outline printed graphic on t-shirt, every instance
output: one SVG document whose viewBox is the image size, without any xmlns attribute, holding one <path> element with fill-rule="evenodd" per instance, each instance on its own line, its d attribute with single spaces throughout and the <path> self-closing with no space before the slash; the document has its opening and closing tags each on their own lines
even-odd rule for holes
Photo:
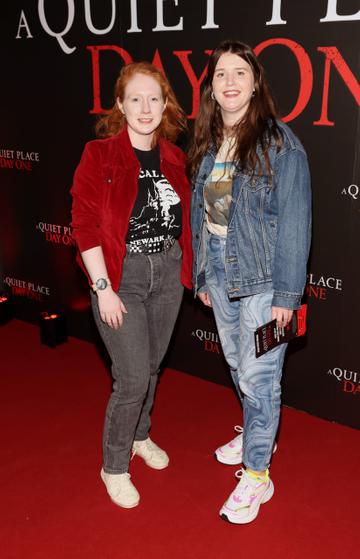
<svg viewBox="0 0 360 559">
<path fill-rule="evenodd" d="M 181 232 L 181 211 L 180 198 L 164 176 L 159 170 L 153 169 L 141 169 L 139 177 L 139 195 L 134 206 L 130 220 L 127 241 L 130 246 L 130 252 L 157 252 L 163 249 L 164 242 L 170 238 L 177 238 Z"/>
<path fill-rule="evenodd" d="M 204 190 L 204 194 L 208 223 L 227 227 L 228 224 L 229 212 L 232 196 L 232 181 L 233 165 L 229 162 L 216 162 L 215 165 Z"/>
</svg>

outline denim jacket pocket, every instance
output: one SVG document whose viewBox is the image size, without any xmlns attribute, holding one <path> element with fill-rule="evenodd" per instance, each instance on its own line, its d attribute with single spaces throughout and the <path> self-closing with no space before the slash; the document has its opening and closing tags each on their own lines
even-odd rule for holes
<svg viewBox="0 0 360 559">
<path fill-rule="evenodd" d="M 245 188 L 252 192 L 256 192 L 261 189 L 266 188 L 270 189 L 271 185 L 271 177 L 265 174 L 261 175 L 255 174 L 252 176 L 248 178 L 250 179 L 246 181 L 244 185 Z"/>
<path fill-rule="evenodd" d="M 271 277 L 271 265 L 273 248 L 276 235 L 276 222 L 274 230 L 268 226 L 272 216 L 270 207 L 271 191 L 271 180 L 269 176 L 264 174 L 251 177 L 247 176 L 240 177 L 241 183 L 235 211 L 234 211 L 232 223 L 235 229 L 241 233 L 242 238 L 249 239 L 245 246 L 239 249 L 248 263 L 247 274 L 252 278 L 258 277 L 263 280 Z"/>
<path fill-rule="evenodd" d="M 247 179 L 243 184 L 242 190 L 243 206 L 243 210 L 245 214 L 250 214 L 256 218 L 267 213 L 270 202 L 271 190 L 271 180 L 269 176 L 265 175 L 255 175 Z"/>
</svg>

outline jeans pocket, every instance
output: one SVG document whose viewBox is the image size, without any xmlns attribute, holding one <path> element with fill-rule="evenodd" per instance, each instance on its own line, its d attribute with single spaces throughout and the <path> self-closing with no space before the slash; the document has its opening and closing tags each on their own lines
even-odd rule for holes
<svg viewBox="0 0 360 559">
<path fill-rule="evenodd" d="M 210 236 L 208 241 L 207 252 L 207 259 L 213 263 L 217 266 L 224 266 L 225 258 L 225 242 L 222 238 L 218 237 Z"/>
<path fill-rule="evenodd" d="M 182 257 L 182 250 L 178 241 L 175 241 L 174 245 L 171 248 L 168 252 L 168 255 L 172 258 L 177 261 L 180 261 Z"/>
</svg>

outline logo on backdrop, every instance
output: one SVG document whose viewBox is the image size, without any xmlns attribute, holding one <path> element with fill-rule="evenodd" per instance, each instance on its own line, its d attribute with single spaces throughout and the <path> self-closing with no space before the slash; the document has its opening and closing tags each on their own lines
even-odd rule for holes
<svg viewBox="0 0 360 559">
<path fill-rule="evenodd" d="M 341 190 L 341 195 L 342 195 L 351 200 L 358 201 L 360 200 L 360 187 L 356 184 L 350 184 L 350 185 L 346 187 Z M 360 209 L 357 210 L 360 211 Z"/>
<path fill-rule="evenodd" d="M 218 354 L 222 353 L 220 341 L 217 332 L 202 330 L 201 328 L 192 331 L 191 336 L 200 342 L 203 350 L 209 352 L 217 353 Z"/>
<path fill-rule="evenodd" d="M 94 105 L 89 113 L 96 114 L 103 113 L 105 109 L 101 107 L 100 76 L 100 54 L 107 51 L 115 52 L 126 65 L 134 59 L 129 52 L 114 43 L 114 39 L 122 22 L 116 0 L 111 1 L 111 12 L 107 11 L 105 28 L 94 25 L 95 16 L 90 0 L 84 1 L 84 9 L 80 8 L 80 3 L 73 0 L 67 0 L 67 11 L 61 29 L 56 23 L 55 30 L 52 22 L 59 20 L 55 11 L 49 19 L 44 0 L 37 2 L 37 15 L 35 6 L 20 11 L 17 24 L 14 25 L 14 36 L 16 40 L 32 40 L 40 30 L 52 41 L 57 41 L 59 48 L 63 53 L 70 55 L 76 51 L 77 47 L 74 43 L 72 30 L 73 26 L 81 30 L 81 36 L 103 36 L 105 43 L 86 46 L 91 54 L 93 78 L 93 97 Z M 291 121 L 301 114 L 307 105 L 312 95 L 314 80 L 314 69 L 310 56 L 302 45 L 291 39 L 280 37 L 275 37 L 263 41 L 254 47 L 256 54 L 260 54 L 263 50 L 280 44 L 290 50 L 297 61 L 299 70 L 299 90 L 296 103 L 289 114 L 283 117 L 284 122 Z M 318 46 L 317 51 L 323 54 L 323 93 L 319 119 L 313 122 L 313 126 L 332 126 L 336 123 L 328 119 L 328 109 L 330 85 L 330 68 L 334 67 L 346 85 L 355 102 L 360 105 L 360 94 L 357 80 L 346 60 L 336 46 Z M 130 10 L 130 28 L 122 29 L 122 33 L 162 32 L 185 33 L 188 19 L 177 0 L 172 0 L 176 7 L 174 24 L 166 24 L 169 10 L 173 10 L 165 0 L 157 0 L 156 5 L 153 9 L 156 19 L 156 27 L 150 27 L 149 23 L 153 18 L 146 17 L 146 29 L 141 28 L 139 14 L 146 2 L 132 1 L 128 2 Z M 201 84 L 205 77 L 207 60 L 201 75 L 197 77 L 189 59 L 192 49 L 171 52 L 179 60 L 190 83 L 192 95 L 192 111 L 188 118 L 195 118 L 199 105 Z M 360 12 L 345 15 L 337 13 L 337 0 L 327 0 L 327 10 L 322 12 L 319 22 L 322 25 L 360 20 Z M 202 20 L 198 30 L 221 30 L 220 24 L 216 22 L 215 15 L 217 6 L 221 6 L 221 0 L 208 0 L 202 3 Z M 281 18 L 282 0 L 272 0 L 272 15 L 270 20 L 265 21 L 269 14 L 268 5 L 262 14 L 263 23 L 267 26 L 290 25 L 296 18 L 296 10 L 289 21 Z M 162 70 L 164 70 L 160 52 L 156 49 L 153 56 L 153 63 Z M 256 10 L 257 21 L 261 18 L 261 14 Z M 39 20 L 34 27 L 34 18 Z M 205 54 L 210 54 L 211 50 L 205 50 Z M 64 9 L 62 5 L 61 9 L 63 17 Z M 309 11 L 310 19 L 314 15 Z"/>
<path fill-rule="evenodd" d="M 0 168 L 7 169 L 12 169 L 20 171 L 33 171 L 33 166 L 39 163 L 40 159 L 39 152 L 29 151 L 23 150 L 19 150 L 4 148 L 0 148 Z"/>
<path fill-rule="evenodd" d="M 329 292 L 333 292 L 338 293 L 342 291 L 343 287 L 342 279 L 330 276 L 330 277 L 323 275 L 318 275 L 313 273 L 309 273 L 307 279 L 306 289 L 306 293 L 309 298 L 313 298 L 323 302 L 327 300 Z"/>
<path fill-rule="evenodd" d="M 341 194 L 347 196 L 351 197 L 352 199 L 357 200 L 359 199 L 359 195 L 360 191 L 359 186 L 358 186 L 355 184 L 351 184 L 347 187 L 342 189 Z"/>
<path fill-rule="evenodd" d="M 10 289 L 13 295 L 25 297 L 29 299 L 39 301 L 43 301 L 44 297 L 50 296 L 50 287 L 42 285 L 25 280 L 8 276 L 5 276 L 4 282 Z"/>
<path fill-rule="evenodd" d="M 333 367 L 335 368 L 327 370 L 327 374 L 332 376 L 338 381 L 341 391 L 349 395 L 360 395 L 360 375 L 358 372 L 338 367 Z"/>
<path fill-rule="evenodd" d="M 58 224 L 53 224 L 40 221 L 36 225 L 36 229 L 40 231 L 43 235 L 44 240 L 47 242 L 59 245 L 71 246 L 75 246 L 76 243 L 72 236 L 72 232 L 70 226 L 66 226 Z"/>
</svg>

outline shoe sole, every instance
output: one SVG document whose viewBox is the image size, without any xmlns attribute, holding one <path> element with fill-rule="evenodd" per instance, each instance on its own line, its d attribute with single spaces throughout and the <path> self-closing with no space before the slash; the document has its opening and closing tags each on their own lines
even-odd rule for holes
<svg viewBox="0 0 360 559">
<path fill-rule="evenodd" d="M 224 457 L 223 455 L 219 454 L 217 454 L 217 451 L 215 451 L 214 456 L 216 460 L 220 463 L 228 465 L 237 465 L 242 463 L 242 455 L 240 460 L 236 457 L 232 458 Z"/>
<path fill-rule="evenodd" d="M 224 520 L 232 524 L 246 524 L 251 522 L 257 517 L 261 505 L 267 502 L 271 499 L 274 494 L 274 486 L 272 481 L 270 479 L 270 484 L 268 489 L 264 494 L 262 499 L 258 506 L 253 512 L 252 514 L 245 518 L 240 518 L 230 512 L 231 511 L 225 512 L 220 512 L 220 517 Z"/>
<path fill-rule="evenodd" d="M 215 459 L 220 463 L 228 465 L 238 465 L 242 463 L 242 454 L 240 459 L 236 457 L 230 458 L 225 456 L 225 458 L 217 449 L 214 454 Z M 273 455 L 276 452 L 277 448 L 277 444 L 275 443 L 273 451 Z"/>
<path fill-rule="evenodd" d="M 169 459 L 166 464 L 158 466 L 159 465 L 154 465 L 149 462 L 139 454 L 136 452 L 135 451 L 132 458 L 136 456 L 137 456 L 142 459 L 147 466 L 153 469 L 157 470 L 161 470 L 166 468 L 169 464 Z"/>
<path fill-rule="evenodd" d="M 126 504 L 121 504 L 113 499 L 111 495 L 108 492 L 108 495 L 111 501 L 116 505 L 122 508 L 130 509 L 135 507 L 139 505 L 140 499 L 135 503 L 130 505 Z M 106 483 L 103 476 L 103 472 L 101 469 L 100 476 L 107 490 L 107 488 Z"/>
<path fill-rule="evenodd" d="M 121 504 L 113 499 L 109 494 L 109 496 L 111 501 L 116 505 L 121 508 L 129 509 L 134 508 L 139 505 L 140 500 L 135 503 L 136 504 L 129 505 Z"/>
</svg>

